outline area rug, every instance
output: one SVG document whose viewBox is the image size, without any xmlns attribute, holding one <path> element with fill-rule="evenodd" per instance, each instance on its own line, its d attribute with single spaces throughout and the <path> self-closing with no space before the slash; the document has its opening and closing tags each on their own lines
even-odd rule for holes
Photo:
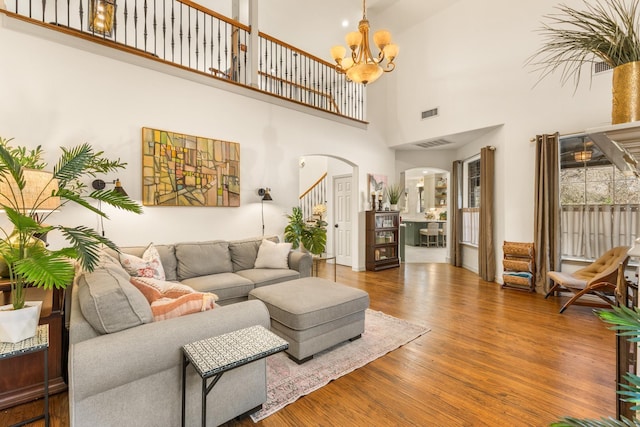
<svg viewBox="0 0 640 427">
<path fill-rule="evenodd" d="M 256 422 L 272 414 L 301 397 L 322 387 L 331 381 L 357 369 L 401 346 L 410 342 L 428 332 L 429 328 L 387 315 L 379 311 L 367 310 L 365 314 L 365 331 L 360 339 L 350 342 L 342 343 L 315 355 L 313 359 L 301 365 L 297 364 L 288 358 L 285 352 L 276 354 L 267 358 L 267 401 L 261 410 L 251 415 L 252 420 Z"/>
</svg>

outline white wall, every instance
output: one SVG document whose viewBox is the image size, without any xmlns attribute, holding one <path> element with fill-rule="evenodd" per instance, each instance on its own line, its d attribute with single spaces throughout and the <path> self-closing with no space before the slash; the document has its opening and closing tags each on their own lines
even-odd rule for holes
<svg viewBox="0 0 640 427">
<path fill-rule="evenodd" d="M 585 71 L 583 82 L 575 93 L 573 86 L 561 87 L 559 76 L 554 75 L 534 86 L 539 77 L 523 64 L 542 43 L 537 32 L 543 15 L 554 12 L 555 0 L 516 2 L 508 0 L 460 0 L 422 25 L 415 26 L 395 36 L 401 50 L 396 69 L 379 89 L 370 93 L 372 97 L 386 96 L 389 105 L 387 138 L 391 147 L 497 125 L 504 125 L 462 148 L 450 153 L 447 160 L 463 159 L 478 153 L 481 146 L 496 145 L 496 179 L 495 240 L 499 250 L 503 240 L 533 241 L 534 177 L 535 147 L 529 139 L 540 133 L 573 133 L 591 127 L 610 123 L 611 89 L 611 74 L 596 76 L 589 88 L 589 70 Z M 430 150 L 426 153 L 398 151 L 396 158 L 396 169 L 402 170 L 415 166 L 432 166 L 424 161 L 434 154 L 433 167 L 445 154 Z M 434 107 L 439 107 L 439 117 L 420 121 L 420 112 Z M 578 0 L 568 0 L 566 4 L 580 8 L 583 3 Z M 500 249 L 496 256 L 499 273 L 502 254 Z M 474 255 L 472 250 L 464 253 L 470 262 Z M 449 162 L 443 169 L 450 170 Z"/>
<path fill-rule="evenodd" d="M 275 202 L 264 204 L 266 233 L 281 235 L 286 222 L 285 214 L 298 200 L 298 158 L 309 153 L 338 155 L 359 165 L 360 192 L 366 192 L 366 173 L 392 173 L 393 157 L 375 126 L 363 130 L 227 92 L 204 85 L 91 53 L 90 43 L 82 50 L 3 27 L 0 31 L 0 50 L 3 54 L 3 65 L 0 69 L 0 136 L 15 139 L 14 144 L 32 146 L 43 145 L 51 162 L 58 158 L 58 146 L 70 146 L 88 142 L 111 157 L 119 157 L 128 164 L 127 169 L 104 179 L 120 178 L 130 196 L 139 200 L 141 196 L 141 127 L 151 127 L 236 142 L 241 145 L 241 206 L 236 208 L 146 207 L 142 216 L 110 210 L 111 220 L 105 224 L 107 237 L 122 245 L 213 239 L 233 239 L 261 235 L 259 187 L 270 186 Z M 77 208 L 66 207 L 52 218 L 52 223 L 97 225 L 95 216 Z M 364 234 L 361 235 L 362 250 L 354 254 L 354 268 L 364 267 Z M 50 236 L 53 247 L 60 245 L 60 237 Z"/>
</svg>

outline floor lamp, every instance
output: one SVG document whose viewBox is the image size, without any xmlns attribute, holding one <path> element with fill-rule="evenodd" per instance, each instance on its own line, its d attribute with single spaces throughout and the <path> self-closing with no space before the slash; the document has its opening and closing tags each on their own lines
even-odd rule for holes
<svg viewBox="0 0 640 427">
<path fill-rule="evenodd" d="M 265 228 L 264 217 L 264 202 L 267 201 L 271 201 L 273 200 L 270 194 L 270 189 L 268 188 L 262 188 L 258 189 L 258 196 L 262 196 L 261 203 L 261 208 L 262 230 L 262 236 L 264 237 Z"/>
</svg>

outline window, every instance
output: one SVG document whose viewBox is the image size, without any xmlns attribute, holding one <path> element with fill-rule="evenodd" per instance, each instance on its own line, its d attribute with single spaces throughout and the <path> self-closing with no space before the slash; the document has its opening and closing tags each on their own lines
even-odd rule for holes
<svg viewBox="0 0 640 427">
<path fill-rule="evenodd" d="M 477 157 L 464 163 L 464 175 L 464 204 L 462 210 L 462 243 L 477 246 L 479 241 L 480 187 L 480 159 Z"/>
<path fill-rule="evenodd" d="M 627 176 L 609 162 L 599 148 L 584 135 L 574 135 L 560 139 L 560 168 L 561 238 L 562 258 L 593 260 L 612 247 L 623 245 L 632 246 L 634 240 L 640 233 L 640 180 L 634 176 Z"/>
</svg>

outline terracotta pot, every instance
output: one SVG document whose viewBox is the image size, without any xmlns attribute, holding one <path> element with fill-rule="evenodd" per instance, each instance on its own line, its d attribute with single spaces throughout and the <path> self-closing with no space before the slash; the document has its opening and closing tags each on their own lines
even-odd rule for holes
<svg viewBox="0 0 640 427">
<path fill-rule="evenodd" d="M 621 65 L 613 69 L 612 100 L 612 124 L 616 124 L 632 122 L 640 120 L 640 61 L 636 61 Z"/>
<path fill-rule="evenodd" d="M 18 310 L 14 310 L 12 305 L 8 305 L 0 306 L 0 342 L 8 342 L 15 343 L 32 337 L 36 334 L 42 305 L 42 301 L 27 301 L 24 308 Z"/>
</svg>

